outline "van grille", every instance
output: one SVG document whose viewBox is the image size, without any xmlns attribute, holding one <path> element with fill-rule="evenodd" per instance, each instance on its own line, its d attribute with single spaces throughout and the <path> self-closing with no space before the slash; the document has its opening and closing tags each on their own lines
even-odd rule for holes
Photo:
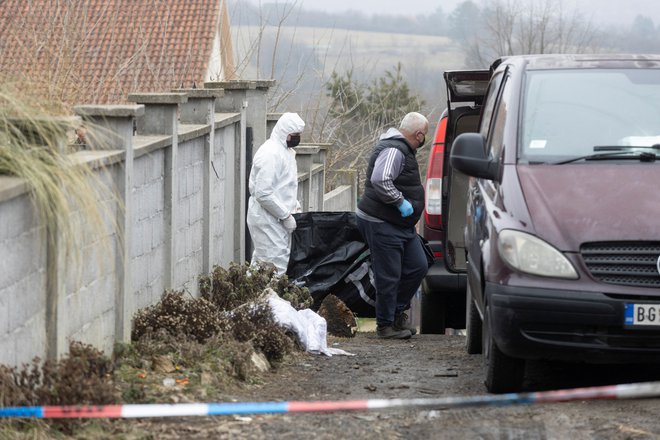
<svg viewBox="0 0 660 440">
<path fill-rule="evenodd" d="M 660 257 L 660 242 L 609 242 L 607 243 L 588 243 L 583 245 L 581 249 L 581 255 L 589 271 L 594 278 L 603 282 L 613 284 L 639 287 L 656 288 L 660 287 L 660 275 L 658 265 L 658 261 Z"/>
</svg>

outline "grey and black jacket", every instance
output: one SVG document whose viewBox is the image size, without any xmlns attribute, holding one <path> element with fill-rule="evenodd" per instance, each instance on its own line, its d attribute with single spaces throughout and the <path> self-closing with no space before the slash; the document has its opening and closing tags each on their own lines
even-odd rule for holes
<svg viewBox="0 0 660 440">
<path fill-rule="evenodd" d="M 359 202 L 358 206 L 359 210 L 368 215 L 402 227 L 412 227 L 417 223 L 424 208 L 424 188 L 422 184 L 415 152 L 408 144 L 404 137 L 396 130 L 387 133 L 388 136 L 381 138 L 374 149 L 370 158 L 367 170 L 364 193 Z M 413 206 L 413 214 L 405 218 L 401 217 L 398 206 L 405 197 Z M 373 185 L 372 180 L 373 172 L 392 176 L 391 185 L 386 181 L 377 186 Z M 381 153 L 388 154 L 387 150 L 393 148 L 403 154 L 397 154 L 390 150 L 392 160 L 380 161 L 380 168 L 376 168 L 377 159 Z"/>
</svg>

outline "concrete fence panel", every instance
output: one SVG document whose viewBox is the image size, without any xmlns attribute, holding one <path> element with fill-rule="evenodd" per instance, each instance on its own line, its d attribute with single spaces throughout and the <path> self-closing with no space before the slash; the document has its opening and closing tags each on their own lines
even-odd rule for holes
<svg viewBox="0 0 660 440">
<path fill-rule="evenodd" d="M 46 320 L 47 251 L 44 239 L 45 229 L 38 219 L 24 184 L 16 178 L 0 178 L 0 247 L 2 254 L 0 261 L 0 361 L 12 365 L 27 362 L 36 356 L 44 359 L 47 353 Z"/>
<path fill-rule="evenodd" d="M 273 81 L 232 81 L 212 84 L 206 89 L 183 89 L 168 93 L 131 94 L 127 105 L 77 106 L 74 111 L 82 120 L 104 130 L 98 133 L 103 142 L 77 153 L 77 160 L 93 164 L 94 176 L 90 184 L 105 216 L 96 227 L 86 228 L 84 216 L 74 210 L 69 220 L 80 234 L 77 245 L 81 258 L 74 265 L 60 243 L 58 225 L 44 224 L 35 211 L 27 184 L 19 179 L 0 175 L 0 363 L 11 365 L 27 363 L 35 357 L 55 359 L 67 352 L 70 341 L 75 340 L 90 344 L 108 353 L 116 341 L 129 341 L 133 316 L 138 310 L 156 303 L 166 289 L 184 289 L 197 297 L 199 276 L 210 272 L 214 266 L 246 262 L 246 218 L 248 162 L 246 143 L 248 129 L 254 133 L 255 148 L 267 137 L 267 91 Z M 334 210 L 352 210 L 355 196 L 335 195 L 324 198 L 326 144 L 302 145 L 296 149 L 299 174 L 299 198 L 304 211 L 321 211 L 327 203 Z M 352 194 L 349 181 L 340 190 L 340 194 Z"/>
</svg>

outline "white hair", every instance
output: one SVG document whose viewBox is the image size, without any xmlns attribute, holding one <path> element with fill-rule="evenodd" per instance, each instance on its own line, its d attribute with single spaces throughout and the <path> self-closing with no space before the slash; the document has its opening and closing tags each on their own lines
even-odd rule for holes
<svg viewBox="0 0 660 440">
<path fill-rule="evenodd" d="M 428 122 L 427 118 L 423 115 L 417 112 L 411 112 L 406 114 L 402 120 L 399 127 L 399 131 L 405 131 L 409 133 L 414 133 L 415 131 L 422 130 L 428 126 Z"/>
</svg>

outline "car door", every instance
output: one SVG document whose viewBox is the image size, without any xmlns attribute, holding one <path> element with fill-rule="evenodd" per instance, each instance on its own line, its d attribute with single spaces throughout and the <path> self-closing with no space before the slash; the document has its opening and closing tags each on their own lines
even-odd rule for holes
<svg viewBox="0 0 660 440">
<path fill-rule="evenodd" d="M 457 71 L 445 72 L 444 76 L 447 85 L 449 98 L 448 109 L 448 133 L 450 141 L 460 134 L 467 132 L 476 132 L 479 127 L 479 118 L 481 107 L 490 78 L 490 70 L 478 70 L 476 71 Z M 447 166 L 444 171 L 443 186 L 443 208 L 446 215 L 442 218 L 444 234 L 444 257 L 447 270 L 454 273 L 464 273 L 466 269 L 464 241 L 464 236 L 466 196 L 468 184 L 468 176 Z M 445 164 L 449 162 L 450 149 L 445 150 Z"/>
<path fill-rule="evenodd" d="M 492 180 L 472 178 L 469 186 L 466 217 L 465 238 L 467 256 L 468 280 L 472 294 L 480 313 L 483 314 L 483 260 L 484 246 L 487 246 L 490 227 L 490 213 L 497 202 L 497 195 L 499 191 L 499 183 Z M 504 132 L 504 125 L 508 106 L 501 104 L 509 75 L 507 69 L 495 73 L 491 79 L 482 110 L 479 132 L 484 138 L 488 157 L 492 160 L 503 161 Z"/>
</svg>

